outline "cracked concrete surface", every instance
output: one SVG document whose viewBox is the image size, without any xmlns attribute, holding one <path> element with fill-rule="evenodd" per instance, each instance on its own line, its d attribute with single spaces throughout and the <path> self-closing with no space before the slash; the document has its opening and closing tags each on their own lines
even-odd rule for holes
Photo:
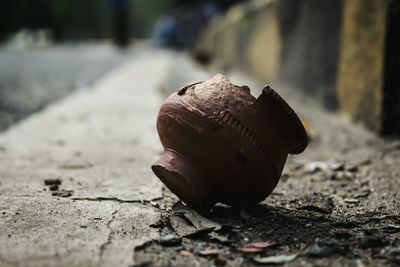
<svg viewBox="0 0 400 267">
<path fill-rule="evenodd" d="M 204 248 L 217 247 L 228 259 L 227 266 L 254 266 L 250 258 L 237 252 L 239 248 L 253 241 L 271 241 L 282 244 L 273 250 L 274 255 L 285 254 L 317 242 L 333 247 L 337 253 L 322 259 L 301 257 L 286 266 L 391 266 L 390 261 L 398 260 L 400 208 L 398 199 L 400 155 L 400 143 L 381 139 L 362 129 L 320 109 L 312 102 L 279 85 L 272 84 L 279 92 L 310 125 L 313 132 L 312 141 L 306 151 L 299 156 L 289 158 L 283 177 L 272 195 L 262 203 L 266 211 L 244 220 L 235 213 L 229 218 L 229 209 L 218 207 L 215 219 L 225 220 L 236 227 L 229 246 L 210 240 L 183 239 L 182 246 L 165 248 L 157 242 L 147 242 L 173 230 L 161 219 L 176 200 L 162 185 L 150 170 L 150 166 L 163 150 L 156 134 L 155 121 L 163 96 L 159 95 L 160 91 L 166 94 L 189 82 L 203 80 L 211 76 L 193 65 L 185 55 L 142 49 L 131 62 L 117 69 L 97 82 L 93 90 L 77 92 L 43 111 L 32 116 L 0 134 L 0 266 L 135 266 L 214 266 L 214 261 L 198 255 L 196 251 Z M 321 161 L 326 164 L 332 161 L 358 166 L 358 170 L 352 179 L 327 177 L 322 171 L 310 172 L 305 169 L 307 165 Z M 324 215 L 310 213 L 306 204 L 307 197 L 322 194 L 324 200 L 333 201 L 332 214 Z M 233 83 L 249 85 L 257 96 L 262 87 L 251 79 L 238 73 L 230 73 Z M 61 179 L 58 191 L 49 191 L 50 187 L 43 184 L 46 179 Z M 195 255 L 189 260 L 178 253 L 183 249 L 190 250 Z M 357 197 L 365 188 L 369 191 L 366 196 Z"/>
<path fill-rule="evenodd" d="M 149 167 L 156 158 L 161 149 L 155 129 L 155 122 L 160 102 L 158 91 L 167 74 L 171 56 L 155 51 L 144 51 L 131 62 L 110 73 L 97 82 L 93 90 L 77 92 L 59 102 L 19 123 L 0 135 L 0 253 L 0 266 L 129 266 L 134 264 L 134 248 L 149 239 L 157 238 L 158 233 L 148 226 L 157 221 L 161 214 L 147 202 L 162 197 L 162 186 Z M 45 179 L 61 179 L 60 190 L 71 190 L 72 196 L 65 198 L 51 195 L 56 191 L 49 191 L 49 187 L 44 185 Z"/>
<path fill-rule="evenodd" d="M 110 227 L 111 223 L 114 221 L 116 213 L 118 212 L 118 209 L 113 212 L 110 220 L 106 223 L 106 227 L 108 228 L 109 232 L 108 236 L 107 241 L 103 243 L 100 247 L 99 258 L 101 263 L 103 259 L 104 252 L 107 248 L 107 246 L 111 244 L 112 238 L 114 234 L 111 228 Z"/>
</svg>

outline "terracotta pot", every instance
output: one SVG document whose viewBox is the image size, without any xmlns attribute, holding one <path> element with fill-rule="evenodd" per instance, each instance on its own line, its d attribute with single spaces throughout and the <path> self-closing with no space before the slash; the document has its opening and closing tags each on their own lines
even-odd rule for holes
<svg viewBox="0 0 400 267">
<path fill-rule="evenodd" d="M 157 127 L 160 138 L 165 151 L 158 161 L 153 164 L 152 169 L 162 182 L 185 203 L 197 209 L 208 210 L 217 202 L 236 207 L 241 207 L 255 204 L 265 199 L 273 190 L 278 182 L 288 155 L 300 153 L 306 148 L 308 141 L 304 127 L 295 113 L 289 106 L 273 89 L 268 86 L 264 88 L 262 94 L 256 99 L 251 95 L 248 86 L 234 86 L 225 76 L 218 74 L 210 80 L 186 86 L 169 96 L 160 109 L 157 121 Z"/>
</svg>

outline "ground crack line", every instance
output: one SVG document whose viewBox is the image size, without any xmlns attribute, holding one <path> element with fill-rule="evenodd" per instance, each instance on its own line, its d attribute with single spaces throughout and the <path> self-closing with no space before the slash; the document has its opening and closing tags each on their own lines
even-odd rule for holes
<svg viewBox="0 0 400 267">
<path fill-rule="evenodd" d="M 112 238 L 114 234 L 113 230 L 111 228 L 111 224 L 114 220 L 115 219 L 115 215 L 118 213 L 119 209 L 117 209 L 110 215 L 112 215 L 111 219 L 106 223 L 106 226 L 109 231 L 109 233 L 106 242 L 103 243 L 100 247 L 99 258 L 101 263 L 103 256 L 104 252 L 109 244 L 111 244 L 112 240 Z"/>
<path fill-rule="evenodd" d="M 157 197 L 150 200 L 125 200 L 115 197 L 96 197 L 92 198 L 88 197 L 81 197 L 69 198 L 76 201 L 109 201 L 121 203 L 135 203 L 148 204 L 152 201 L 162 200 L 163 196 L 160 197 Z"/>
</svg>

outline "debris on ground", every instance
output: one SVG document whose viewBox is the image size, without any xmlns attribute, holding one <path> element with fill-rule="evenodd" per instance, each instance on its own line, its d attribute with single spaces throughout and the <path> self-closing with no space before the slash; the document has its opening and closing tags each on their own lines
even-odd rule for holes
<svg viewBox="0 0 400 267">
<path fill-rule="evenodd" d="M 259 248 L 251 247 L 243 247 L 239 249 L 239 251 L 245 254 L 254 254 L 263 252 L 263 249 Z"/>
<path fill-rule="evenodd" d="M 69 197 L 73 195 L 74 191 L 72 190 L 68 190 L 60 189 L 62 190 L 54 191 L 52 192 L 52 196 L 63 197 Z"/>
<path fill-rule="evenodd" d="M 389 241 L 383 236 L 379 234 L 374 234 L 376 235 L 369 236 L 365 236 L 365 237 L 361 239 L 360 246 L 362 248 L 376 248 L 385 246 L 389 244 Z"/>
<path fill-rule="evenodd" d="M 79 159 L 80 160 L 70 160 L 63 163 L 58 166 L 61 169 L 73 170 L 76 169 L 84 169 L 89 168 L 93 166 L 93 164 L 89 162 L 83 162 Z"/>
<path fill-rule="evenodd" d="M 359 203 L 359 200 L 354 198 L 345 198 L 343 201 L 349 204 L 354 204 Z"/>
<path fill-rule="evenodd" d="M 193 255 L 193 253 L 189 251 L 185 250 L 181 250 L 180 252 L 180 256 L 181 255 L 185 257 L 192 257 Z"/>
<path fill-rule="evenodd" d="M 223 266 L 227 264 L 227 259 L 222 255 L 221 255 L 219 250 L 217 249 L 209 248 L 199 251 L 198 253 L 200 256 L 205 257 L 210 259 L 214 259 L 214 264 L 217 266 Z"/>
<path fill-rule="evenodd" d="M 315 129 L 311 127 L 310 122 L 304 118 L 302 116 L 300 119 L 307 134 L 309 141 L 311 141 L 316 139 L 320 136 L 319 135 Z"/>
<path fill-rule="evenodd" d="M 329 170 L 329 166 L 327 162 L 309 162 L 311 163 L 307 163 L 304 167 L 304 172 L 310 174 L 322 171 L 327 171 Z"/>
<path fill-rule="evenodd" d="M 262 264 L 282 264 L 290 262 L 294 260 L 299 254 L 295 253 L 297 254 L 287 254 L 272 256 L 262 257 L 264 256 L 257 256 L 252 259 L 255 263 Z"/>
<path fill-rule="evenodd" d="M 241 209 L 240 212 L 240 217 L 247 221 L 248 220 L 252 217 L 251 216 L 246 209 Z"/>
<path fill-rule="evenodd" d="M 52 191 L 57 191 L 59 189 L 59 185 L 55 184 L 53 184 L 49 186 L 49 190 Z"/>
<path fill-rule="evenodd" d="M 316 244 L 311 247 L 311 249 L 310 247 L 304 255 L 310 257 L 319 258 L 331 256 L 334 252 L 334 250 L 328 246 L 318 244 Z"/>
<path fill-rule="evenodd" d="M 73 195 L 74 191 L 72 190 L 59 189 L 62 183 L 62 181 L 61 180 L 57 178 L 58 179 L 46 179 L 44 180 L 44 184 L 47 186 L 50 191 L 52 191 L 51 195 L 53 196 L 60 197 L 69 197 Z"/>
<path fill-rule="evenodd" d="M 212 232 L 208 234 L 208 236 L 210 241 L 213 241 L 218 243 L 227 245 L 232 243 L 233 242 L 229 240 L 229 234 L 224 235 L 219 233 L 213 232 Z"/>
<path fill-rule="evenodd" d="M 45 178 L 44 183 L 46 186 L 57 185 L 61 185 L 61 182 L 63 182 L 59 179 L 46 179 Z"/>
<path fill-rule="evenodd" d="M 256 242 L 252 243 L 249 245 L 250 247 L 259 248 L 265 249 L 266 248 L 276 245 L 276 243 L 272 242 Z"/>
<path fill-rule="evenodd" d="M 383 228 L 386 232 L 391 232 L 395 233 L 396 232 L 400 232 L 400 225 L 388 225 Z"/>
<path fill-rule="evenodd" d="M 251 215 L 250 220 L 244 220 L 239 210 L 223 205 L 218 205 L 205 217 L 181 203 L 174 205 L 168 218 L 170 223 L 162 223 L 160 231 L 176 230 L 176 235 L 180 237 L 178 228 L 183 226 L 174 226 L 174 216 L 179 217 L 183 225 L 195 233 L 198 231 L 195 225 L 201 229 L 208 229 L 205 233 L 183 236 L 180 250 L 163 246 L 157 247 L 154 243 L 144 250 L 138 251 L 136 259 L 145 261 L 155 251 L 166 257 L 172 265 L 185 266 L 176 256 L 183 249 L 182 255 L 193 255 L 192 262 L 207 266 L 217 265 L 217 257 L 224 257 L 227 261 L 226 265 L 231 266 L 235 261 L 247 264 L 251 261 L 259 265 L 284 264 L 296 260 L 298 256 L 303 256 L 302 261 L 326 260 L 331 259 L 333 255 L 350 257 L 356 257 L 371 250 L 370 257 L 380 257 L 386 260 L 394 259 L 398 256 L 385 251 L 399 242 L 394 241 L 398 232 L 400 217 L 382 213 L 351 214 L 347 216 L 338 216 L 343 210 L 356 208 L 360 205 L 364 205 L 360 198 L 358 205 L 346 205 L 345 199 L 353 196 L 358 188 L 353 185 L 354 191 L 331 193 L 310 193 L 294 195 L 283 194 L 279 192 L 270 196 L 265 203 L 247 210 Z M 390 233 L 391 238 L 374 232 Z M 336 183 L 338 190 L 344 187 Z M 304 248 L 298 252 L 299 246 Z M 206 263 L 200 259 L 207 259 Z M 341 200 L 345 205 L 340 204 Z"/>
<path fill-rule="evenodd" d="M 354 198 L 365 198 L 369 196 L 371 192 L 370 190 L 364 190 L 360 192 L 359 192 L 354 195 Z"/>
<path fill-rule="evenodd" d="M 199 251 L 199 255 L 206 257 L 211 256 L 213 257 L 218 255 L 219 254 L 219 250 L 217 249 L 206 249 Z"/>
<path fill-rule="evenodd" d="M 215 259 L 214 261 L 215 265 L 220 266 L 225 266 L 227 264 L 227 260 L 224 256 L 220 255 L 218 255 Z"/>
<path fill-rule="evenodd" d="M 270 242 L 255 242 L 247 245 L 246 246 L 239 249 L 240 252 L 246 254 L 255 254 L 263 252 L 267 248 L 276 245 L 276 243 Z"/>
<path fill-rule="evenodd" d="M 205 235 L 213 231 L 221 229 L 221 225 L 204 217 L 196 211 L 179 201 L 172 208 L 173 215 L 170 218 L 170 223 L 173 229 L 179 236 L 184 237 L 197 236 L 201 235 Z"/>
<path fill-rule="evenodd" d="M 328 196 L 320 193 L 312 193 L 303 197 L 297 201 L 298 205 L 298 209 L 306 210 L 311 211 L 322 213 L 324 214 L 328 214 L 332 213 L 334 206 L 333 200 Z"/>
<path fill-rule="evenodd" d="M 358 170 L 357 165 L 353 164 L 346 164 L 343 162 L 335 162 L 315 161 L 317 162 L 312 162 L 305 164 L 304 169 L 303 169 L 305 174 L 310 174 L 321 173 L 325 176 L 333 180 L 352 180 L 355 176 Z"/>
<path fill-rule="evenodd" d="M 174 234 L 169 234 L 162 236 L 159 241 L 160 245 L 165 246 L 176 246 L 181 244 L 182 240 L 182 238 Z"/>
</svg>

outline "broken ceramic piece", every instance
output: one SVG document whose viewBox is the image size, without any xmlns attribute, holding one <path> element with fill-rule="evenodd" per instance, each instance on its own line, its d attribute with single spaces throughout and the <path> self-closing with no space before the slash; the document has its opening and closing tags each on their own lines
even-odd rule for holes
<svg viewBox="0 0 400 267">
<path fill-rule="evenodd" d="M 227 77 L 219 74 L 207 81 L 188 85 L 169 96 L 160 109 L 157 121 L 157 129 L 163 146 L 165 150 L 162 156 L 152 167 L 154 172 L 168 188 L 178 196 L 185 203 L 197 209 L 208 210 L 217 202 L 236 207 L 244 207 L 256 204 L 265 199 L 272 191 L 278 182 L 288 155 L 300 153 L 306 148 L 308 141 L 306 132 L 301 122 L 295 113 L 289 106 L 269 85 L 264 88 L 262 94 L 256 99 L 250 93 L 250 89 L 246 86 L 238 86 L 231 83 Z"/>
<path fill-rule="evenodd" d="M 219 224 L 204 217 L 189 207 L 184 205 L 182 202 L 177 202 L 172 208 L 173 214 L 170 218 L 170 222 L 171 226 L 176 233 L 180 236 L 185 237 L 197 236 L 206 235 L 211 232 L 216 230 L 220 230 L 222 226 Z"/>
</svg>

